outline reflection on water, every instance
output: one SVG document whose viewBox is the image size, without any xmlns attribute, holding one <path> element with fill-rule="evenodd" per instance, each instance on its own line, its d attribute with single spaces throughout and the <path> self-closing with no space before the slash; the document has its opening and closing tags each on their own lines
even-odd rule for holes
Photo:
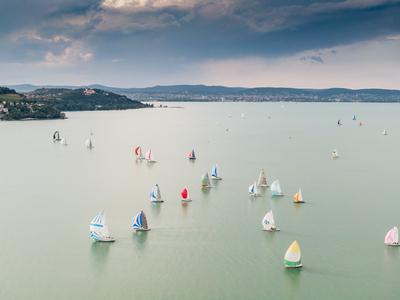
<svg viewBox="0 0 400 300">
<path fill-rule="evenodd" d="M 284 276 L 286 280 L 287 284 L 287 289 L 290 294 L 294 297 L 295 300 L 295 296 L 299 287 L 301 278 L 301 273 L 304 268 L 304 267 L 300 268 L 284 268 Z"/>
<path fill-rule="evenodd" d="M 204 196 L 208 196 L 210 194 L 210 190 L 211 188 L 202 187 L 201 190 L 201 191 Z"/>
<path fill-rule="evenodd" d="M 151 203 L 151 208 L 152 214 L 154 217 L 158 217 L 160 215 L 161 207 L 162 204 L 160 203 Z"/>
<path fill-rule="evenodd" d="M 144 250 L 146 246 L 146 241 L 148 237 L 148 231 L 137 231 L 139 232 L 134 232 L 132 235 L 132 239 L 134 243 L 138 250 Z"/>
<path fill-rule="evenodd" d="M 92 266 L 98 271 L 102 270 L 104 267 L 108 257 L 110 249 L 114 243 L 104 242 L 92 242 L 90 250 L 90 255 L 92 262 Z"/>
<path fill-rule="evenodd" d="M 384 249 L 384 257 L 386 261 L 391 261 L 397 259 L 398 259 L 399 255 L 400 247 L 398 246 L 385 246 Z"/>
</svg>

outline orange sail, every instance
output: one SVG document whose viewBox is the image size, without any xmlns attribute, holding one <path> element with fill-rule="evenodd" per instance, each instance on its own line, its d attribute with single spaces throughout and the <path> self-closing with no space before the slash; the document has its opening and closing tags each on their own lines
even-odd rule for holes
<svg viewBox="0 0 400 300">
<path fill-rule="evenodd" d="M 299 189 L 299 190 L 293 197 L 294 202 L 297 203 L 301 203 L 305 202 L 303 200 L 301 189 Z"/>
</svg>

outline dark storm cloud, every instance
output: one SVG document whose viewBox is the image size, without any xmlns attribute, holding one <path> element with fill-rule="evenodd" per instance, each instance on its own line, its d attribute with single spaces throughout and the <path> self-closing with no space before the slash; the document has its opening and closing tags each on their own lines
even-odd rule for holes
<svg viewBox="0 0 400 300">
<path fill-rule="evenodd" d="M 272 57 L 292 54 L 305 50 L 333 47 L 375 38 L 400 32 L 400 1 L 392 0 L 358 0 L 332 1 L 238 0 L 92 0 L 88 1 L 68 0 L 36 0 L 33 5 L 31 0 L 2 0 L 0 12 L 0 60 L 33 61 L 40 61 L 47 55 L 61 55 L 70 47 L 80 56 L 78 49 L 90 49 L 97 59 L 138 59 L 161 60 L 188 59 L 195 60 L 229 58 L 248 56 Z"/>
</svg>

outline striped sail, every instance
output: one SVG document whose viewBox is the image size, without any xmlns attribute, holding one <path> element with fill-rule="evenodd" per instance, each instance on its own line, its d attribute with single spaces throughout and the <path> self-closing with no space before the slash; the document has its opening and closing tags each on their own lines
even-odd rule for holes
<svg viewBox="0 0 400 300">
<path fill-rule="evenodd" d="M 398 229 L 395 225 L 395 227 L 391 228 L 387 233 L 385 237 L 384 242 L 387 245 L 399 245 L 399 236 Z"/>
<path fill-rule="evenodd" d="M 300 247 L 297 241 L 294 241 L 289 247 L 286 252 L 284 258 L 284 263 L 286 267 L 300 267 L 302 266 L 301 259 L 301 252 Z"/>
<path fill-rule="evenodd" d="M 163 199 L 162 201 L 161 197 L 160 189 L 157 183 L 152 189 L 150 193 L 150 200 L 153 202 L 163 202 Z"/>
<path fill-rule="evenodd" d="M 270 211 L 268 211 L 262 220 L 262 225 L 265 231 L 266 230 L 270 231 L 272 230 L 276 230 L 276 226 L 272 210 Z"/>
<path fill-rule="evenodd" d="M 110 238 L 110 235 L 108 227 L 106 223 L 106 217 L 104 213 L 100 212 L 93 218 L 90 224 L 89 231 L 90 229 L 90 235 L 93 240 L 98 241 L 103 241 L 108 238 Z"/>
<path fill-rule="evenodd" d="M 304 203 L 304 202 L 301 189 L 299 189 L 299 190 L 293 197 L 293 201 L 296 203 Z"/>
<path fill-rule="evenodd" d="M 146 216 L 142 210 L 140 210 L 135 217 L 134 217 L 132 226 L 134 230 L 141 231 L 149 230 Z"/>
<path fill-rule="evenodd" d="M 276 181 L 272 182 L 271 187 L 270 186 L 272 196 L 281 196 L 283 195 L 279 180 L 274 180 Z"/>
<path fill-rule="evenodd" d="M 205 173 L 202 177 L 202 187 L 206 188 L 211 187 L 211 185 L 208 173 Z"/>
<path fill-rule="evenodd" d="M 268 185 L 266 175 L 264 169 L 261 169 L 260 173 L 258 178 L 257 185 L 263 187 L 267 187 Z"/>
</svg>

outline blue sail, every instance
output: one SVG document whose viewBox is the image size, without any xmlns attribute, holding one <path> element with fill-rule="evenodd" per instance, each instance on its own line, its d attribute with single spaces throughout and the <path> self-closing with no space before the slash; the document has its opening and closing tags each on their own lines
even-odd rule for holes
<svg viewBox="0 0 400 300">
<path fill-rule="evenodd" d="M 217 166 L 214 166 L 211 171 L 211 176 L 214 177 L 218 177 L 217 170 Z"/>
<path fill-rule="evenodd" d="M 141 229 L 142 227 L 142 216 L 143 212 L 141 211 L 135 216 L 134 221 L 132 227 L 135 229 Z"/>
</svg>

